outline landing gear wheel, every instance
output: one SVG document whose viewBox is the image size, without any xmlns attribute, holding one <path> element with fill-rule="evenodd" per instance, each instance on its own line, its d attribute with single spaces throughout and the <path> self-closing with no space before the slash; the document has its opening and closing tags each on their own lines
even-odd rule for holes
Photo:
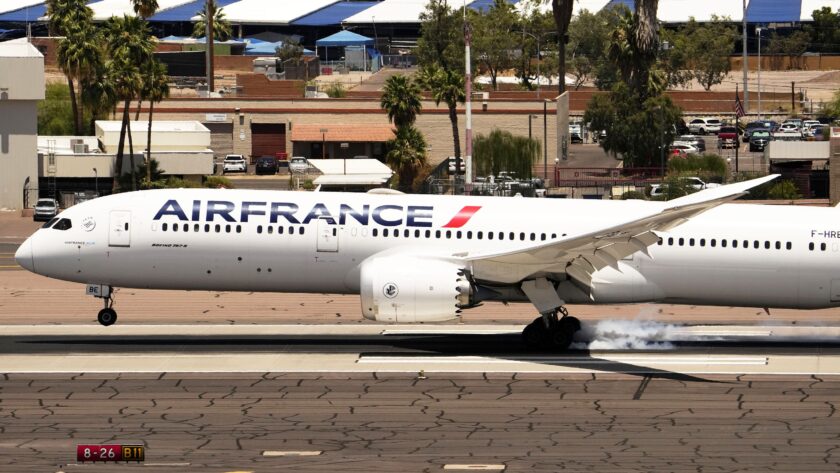
<svg viewBox="0 0 840 473">
<path fill-rule="evenodd" d="M 116 311 L 111 308 L 104 308 L 98 312 L 98 321 L 101 325 L 105 326 L 109 326 L 115 323 L 117 319 L 117 315 Z"/>
<path fill-rule="evenodd" d="M 522 334 L 523 344 L 530 349 L 536 349 L 545 347 L 549 334 L 542 317 L 538 317 L 524 328 Z"/>
</svg>

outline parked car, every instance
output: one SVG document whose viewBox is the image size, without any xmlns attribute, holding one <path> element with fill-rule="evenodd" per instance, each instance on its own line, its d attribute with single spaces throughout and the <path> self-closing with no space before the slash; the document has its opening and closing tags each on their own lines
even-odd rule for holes
<svg viewBox="0 0 840 473">
<path fill-rule="evenodd" d="M 720 187 L 720 184 L 714 183 L 707 183 L 698 177 L 685 177 L 680 179 L 685 181 L 687 185 L 696 190 L 702 190 Z M 667 184 L 653 184 L 651 186 L 650 197 L 657 197 L 663 195 L 667 189 Z"/>
<path fill-rule="evenodd" d="M 223 162 L 223 173 L 234 172 L 247 172 L 247 163 L 242 155 L 227 155 Z"/>
<path fill-rule="evenodd" d="M 674 142 L 669 148 L 672 155 L 677 155 L 684 156 L 690 154 L 698 154 L 699 150 L 695 147 L 688 143 Z"/>
<path fill-rule="evenodd" d="M 271 156 L 263 156 L 258 158 L 255 164 L 255 174 L 260 175 L 264 174 L 268 174 L 273 175 L 277 173 L 279 167 L 277 159 Z"/>
<path fill-rule="evenodd" d="M 303 157 L 292 157 L 289 163 L 289 168 L 290 172 L 295 173 L 305 173 L 309 168 L 309 164 L 307 159 Z"/>
<path fill-rule="evenodd" d="M 681 135 L 675 139 L 675 143 L 679 142 L 684 143 L 690 144 L 696 148 L 701 152 L 706 152 L 706 146 L 705 139 L 699 136 L 695 135 Z"/>
<path fill-rule="evenodd" d="M 738 146 L 738 129 L 734 126 L 722 126 L 718 134 L 718 146 L 721 148 L 734 148 Z"/>
<path fill-rule="evenodd" d="M 569 124 L 569 137 L 570 143 L 583 143 L 583 138 L 582 127 L 580 123 Z"/>
<path fill-rule="evenodd" d="M 763 151 L 767 145 L 773 138 L 773 137 L 769 130 L 763 129 L 759 130 L 754 130 L 750 138 L 749 143 L 749 150 L 752 152 L 759 151 Z"/>
<path fill-rule="evenodd" d="M 771 132 L 776 124 L 775 122 L 767 120 L 761 120 L 748 123 L 745 125 L 744 132 L 742 137 L 744 142 L 749 142 L 750 137 L 753 132 L 757 130 L 765 130 Z"/>
<path fill-rule="evenodd" d="M 691 121 L 688 126 L 690 133 L 704 135 L 710 133 L 718 133 L 722 125 L 720 119 L 708 118 L 699 118 Z"/>
<path fill-rule="evenodd" d="M 813 137 L 817 129 L 823 125 L 817 120 L 805 120 L 802 124 L 802 132 L 803 136 L 808 137 Z"/>
<path fill-rule="evenodd" d="M 33 218 L 36 221 L 46 221 L 51 219 L 57 215 L 59 211 L 59 204 L 55 199 L 49 198 L 41 198 L 35 203 Z"/>
<path fill-rule="evenodd" d="M 794 122 L 787 121 L 782 123 L 779 129 L 779 132 L 784 133 L 800 133 L 801 135 L 801 130 L 798 124 Z"/>
</svg>

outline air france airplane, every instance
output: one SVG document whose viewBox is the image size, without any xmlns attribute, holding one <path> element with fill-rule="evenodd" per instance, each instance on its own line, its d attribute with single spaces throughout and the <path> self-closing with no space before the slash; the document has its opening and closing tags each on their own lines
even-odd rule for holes
<svg viewBox="0 0 840 473">
<path fill-rule="evenodd" d="M 88 294 L 105 300 L 97 320 L 107 326 L 117 321 L 112 299 L 115 287 L 190 290 L 340 293 L 359 294 L 364 318 L 397 323 L 436 322 L 460 317 L 462 311 L 488 301 L 530 301 L 540 315 L 522 331 L 527 345 L 566 348 L 581 323 L 564 309 L 566 303 L 633 303 L 648 302 L 786 308 L 822 308 L 840 305 L 840 232 L 837 209 L 755 205 L 726 203 L 776 176 L 709 189 L 668 202 L 565 200 L 423 195 L 407 195 L 384 190 L 366 194 L 192 189 L 140 191 L 103 197 L 71 207 L 44 225 L 21 246 L 14 257 L 24 269 L 49 277 L 86 284 Z"/>
</svg>

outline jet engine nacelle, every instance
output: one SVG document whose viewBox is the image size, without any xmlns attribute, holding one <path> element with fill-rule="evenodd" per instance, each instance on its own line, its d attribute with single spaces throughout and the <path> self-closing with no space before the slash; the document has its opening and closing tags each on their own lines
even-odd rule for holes
<svg viewBox="0 0 840 473">
<path fill-rule="evenodd" d="M 371 258 L 362 264 L 360 274 L 360 291 L 363 316 L 368 319 L 384 322 L 399 323 L 430 322 L 440 322 L 450 320 L 459 316 L 461 308 L 469 306 L 471 302 L 472 286 L 463 267 L 452 262 L 416 257 L 398 257 L 385 256 Z"/>
</svg>

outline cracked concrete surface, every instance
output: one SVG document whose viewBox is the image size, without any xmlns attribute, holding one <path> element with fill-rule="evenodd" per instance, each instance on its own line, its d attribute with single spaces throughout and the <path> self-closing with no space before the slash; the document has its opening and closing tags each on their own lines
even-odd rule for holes
<svg viewBox="0 0 840 473">
<path fill-rule="evenodd" d="M 155 374 L 5 375 L 0 381 L 0 471 L 88 471 L 94 466 L 72 466 L 76 443 L 139 442 L 147 446 L 146 463 L 155 464 L 190 462 L 190 466 L 143 466 L 142 471 L 330 471 L 440 471 L 446 463 L 505 464 L 507 471 L 712 471 L 840 471 L 840 434 L 835 416 L 840 379 L 810 377 L 766 376 L 721 377 L 689 382 L 652 376 L 647 378 L 626 375 L 508 376 L 493 374 L 430 376 L 426 379 L 394 375 L 310 375 L 273 373 L 233 374 Z M 324 451 L 318 456 L 262 457 L 261 451 Z M 97 471 L 124 471 L 129 467 L 96 465 Z"/>
</svg>

